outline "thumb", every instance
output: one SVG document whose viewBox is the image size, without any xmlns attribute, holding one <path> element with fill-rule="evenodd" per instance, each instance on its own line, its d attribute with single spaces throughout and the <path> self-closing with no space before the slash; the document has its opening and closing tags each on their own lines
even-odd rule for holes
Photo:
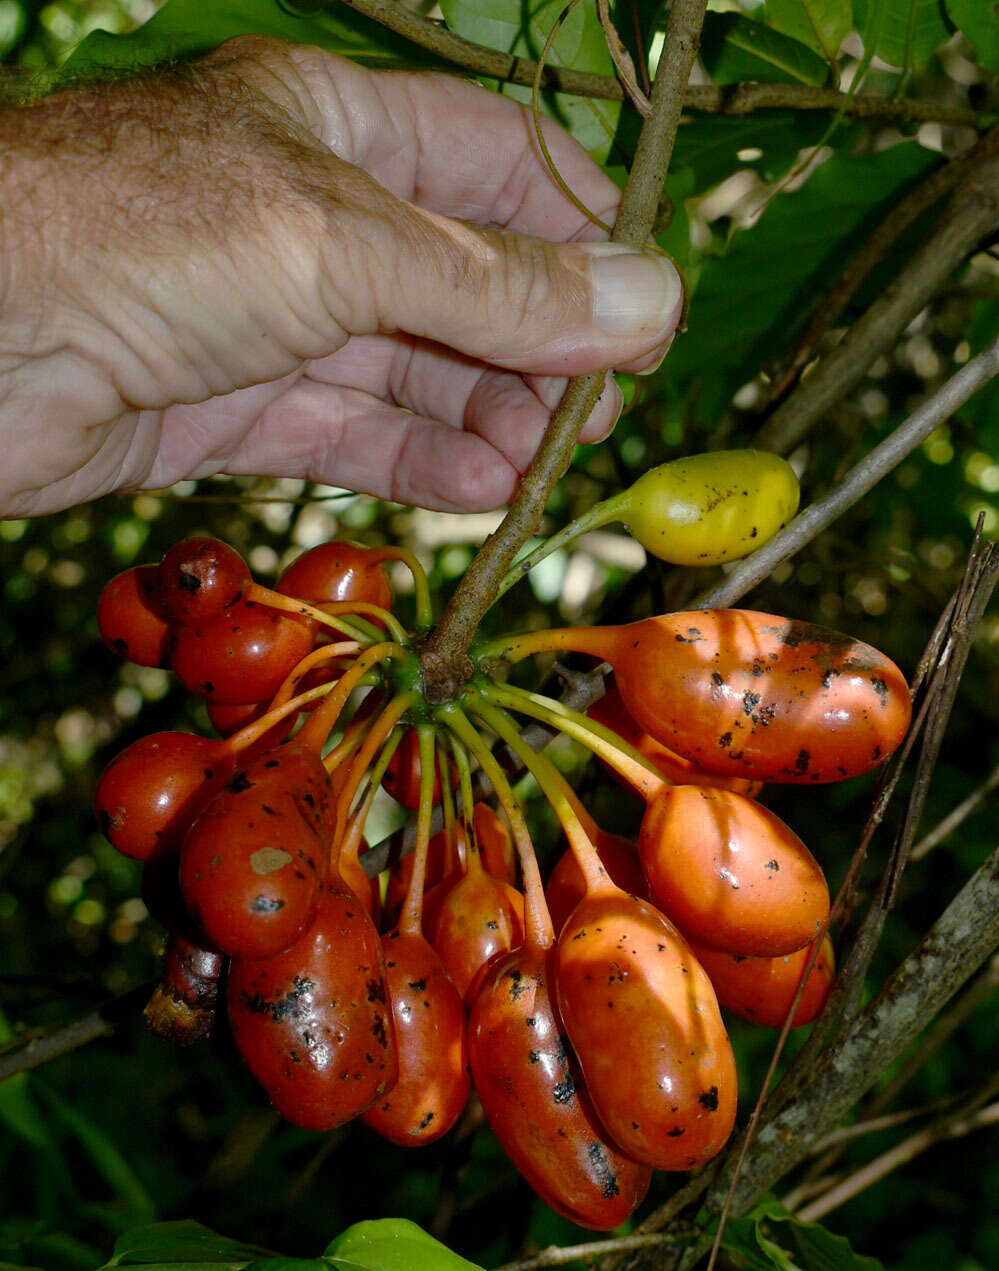
<svg viewBox="0 0 999 1271">
<path fill-rule="evenodd" d="M 335 233 L 329 276 L 340 307 L 335 316 L 344 328 L 354 334 L 400 330 L 429 339 L 500 367 L 546 375 L 576 375 L 599 369 L 654 362 L 667 349 L 682 313 L 683 285 L 675 266 L 664 256 L 607 243 L 554 243 L 513 232 L 474 226 L 406 203 L 356 168 L 351 170 L 359 185 L 347 199 L 341 182 L 338 197 L 347 203 L 346 227 L 350 249 L 347 261 L 335 247 L 345 236 Z"/>
</svg>

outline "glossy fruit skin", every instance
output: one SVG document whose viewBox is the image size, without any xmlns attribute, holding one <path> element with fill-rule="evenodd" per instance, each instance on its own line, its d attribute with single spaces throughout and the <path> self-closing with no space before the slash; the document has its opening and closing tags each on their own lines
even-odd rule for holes
<svg viewBox="0 0 999 1271">
<path fill-rule="evenodd" d="M 383 906 L 384 919 L 391 929 L 397 923 L 410 884 L 415 857 L 415 853 L 411 852 L 397 860 L 390 873 Z M 426 930 L 430 929 L 432 924 L 427 921 L 426 899 L 443 879 L 449 858 L 445 832 L 442 830 L 431 838 L 428 847 L 424 884 L 424 914 Z M 461 875 L 460 865 L 456 860 L 448 872 L 453 874 L 451 881 L 456 882 Z M 460 853 L 464 856 L 464 832 L 460 824 L 455 828 L 461 842 Z"/>
<path fill-rule="evenodd" d="M 723 1147 L 735 1121 L 737 1090 L 735 1062 L 710 981 L 676 928 L 650 905 L 619 892 L 592 894 L 575 909 L 561 933 L 555 949 L 554 974 L 559 1009 L 599 1119 L 612 1139 L 628 1156 L 665 1171 L 690 1170 L 708 1161 Z"/>
<path fill-rule="evenodd" d="M 414 729 L 408 729 L 392 757 L 382 779 L 382 786 L 391 796 L 409 810 L 414 811 L 419 807 L 421 775 L 418 738 Z M 433 803 L 439 802 L 442 793 L 439 767 L 435 761 L 433 792 Z M 458 780 L 457 773 L 452 770 L 452 787 L 456 787 Z"/>
<path fill-rule="evenodd" d="M 189 625 L 177 627 L 171 640 L 170 659 L 172 668 L 188 690 L 214 704 L 235 706 L 269 700 L 277 691 L 285 677 L 313 647 L 314 625 L 312 620 L 288 614 L 258 603 L 239 599 L 229 605 L 222 616 L 199 626 Z"/>
<path fill-rule="evenodd" d="M 627 490 L 625 522 L 632 536 L 653 555 L 679 565 L 710 565 L 738 559 L 766 543 L 796 514 L 800 495 L 797 477 L 788 463 L 773 453 L 754 450 L 735 450 L 700 454 L 674 460 L 644 474 Z"/>
<path fill-rule="evenodd" d="M 567 1042 L 550 989 L 545 954 L 521 947 L 491 965 L 472 1006 L 469 1023 L 469 1049 L 475 1087 L 490 1125 L 509 1158 L 547 1205 L 575 1223 L 593 1230 L 610 1230 L 623 1223 L 645 1197 L 652 1171 L 625 1155 L 610 1139 L 598 1120 Z"/>
<path fill-rule="evenodd" d="M 593 841 L 598 856 L 611 881 L 628 894 L 649 900 L 649 886 L 638 859 L 637 847 L 619 836 L 600 831 Z M 555 932 L 559 933 L 572 912 L 584 897 L 586 890 L 585 880 L 570 847 L 560 858 L 551 873 L 545 888 L 545 895 Z"/>
<path fill-rule="evenodd" d="M 622 699 L 638 724 L 667 746 L 709 771 L 767 781 L 799 784 L 840 781 L 877 767 L 903 740 L 911 715 L 909 692 L 899 668 L 878 651 L 843 634 L 809 624 L 752 611 L 706 610 L 655 617 L 617 629 L 613 662 Z"/>
<path fill-rule="evenodd" d="M 170 625 L 159 588 L 158 566 L 141 566 L 126 570 L 109 581 L 102 590 L 97 607 L 97 621 L 102 638 L 107 646 L 120 657 L 138 665 L 163 668 L 167 666 Z"/>
<path fill-rule="evenodd" d="M 207 714 L 213 727 L 222 737 L 229 737 L 266 714 L 270 707 L 269 701 L 237 705 L 207 704 Z M 275 724 L 247 749 L 247 753 L 257 753 L 277 747 L 291 732 L 296 722 L 296 715 L 289 714 Z"/>
<path fill-rule="evenodd" d="M 640 728 L 626 708 L 612 676 L 605 680 L 605 695 L 587 709 L 588 716 L 610 728 L 636 749 L 668 780 L 677 784 L 692 784 L 732 789 L 749 797 L 756 797 L 764 783 L 710 772 L 664 746 L 647 732 Z M 608 766 L 614 777 L 627 786 L 626 779 Z"/>
<path fill-rule="evenodd" d="M 432 917 L 432 926 L 427 930 L 428 938 L 441 959 L 463 998 L 467 999 L 481 971 L 496 955 L 507 952 L 522 942 L 524 933 L 524 901 L 522 895 L 508 884 L 481 870 L 470 871 L 447 891 Z"/>
<path fill-rule="evenodd" d="M 398 1081 L 394 1087 L 361 1117 L 371 1129 L 399 1146 L 420 1146 L 436 1141 L 451 1129 L 465 1108 L 470 1088 L 466 1019 L 461 997 L 438 956 L 422 935 L 394 932 L 382 937 L 388 999 L 391 1008 L 399 1065 Z"/>
<path fill-rule="evenodd" d="M 159 732 L 138 739 L 112 760 L 98 780 L 93 807 L 101 830 L 118 851 L 141 862 L 175 853 L 191 823 L 231 776 L 235 762 L 223 742 L 182 732 Z"/>
<path fill-rule="evenodd" d="M 212 942 L 230 957 L 270 958 L 293 946 L 314 918 L 329 866 L 330 847 L 327 829 L 331 796 L 328 777 L 319 757 L 292 742 L 250 759 L 205 809 L 186 835 L 180 854 L 180 885 L 187 907 Z"/>
<path fill-rule="evenodd" d="M 252 580 L 249 568 L 236 550 L 220 540 L 208 537 L 190 537 L 174 545 L 165 555 L 159 567 L 159 584 L 164 606 L 173 621 L 186 625 L 199 625 L 219 617 Z"/>
<path fill-rule="evenodd" d="M 331 541 L 318 545 L 302 554 L 284 572 L 275 589 L 284 595 L 312 603 L 360 601 L 391 609 L 392 593 L 388 577 L 375 549 L 340 541 Z"/>
<path fill-rule="evenodd" d="M 830 897 L 822 870 L 800 838 L 768 809 L 731 791 L 688 786 L 665 787 L 648 805 L 639 833 L 639 855 L 654 903 L 686 935 L 714 949 L 734 954 L 769 957 L 791 953 L 812 942 L 829 915 Z"/>
<path fill-rule="evenodd" d="M 393 1087 L 398 1075 L 391 1013 L 387 1006 L 381 945 L 370 918 L 337 877 L 331 877 L 312 925 L 291 949 L 270 959 L 232 959 L 227 980 L 228 1018 L 240 1055 L 284 1119 L 309 1130 L 329 1130 L 356 1117 Z"/>
<path fill-rule="evenodd" d="M 479 801 L 473 807 L 473 822 L 482 863 L 487 872 L 516 888 L 519 876 L 516 851 L 505 822 L 491 806 Z"/>
<path fill-rule="evenodd" d="M 720 1005 L 748 1021 L 772 1028 L 782 1028 L 813 946 L 809 945 L 795 953 L 775 958 L 740 957 L 710 949 L 692 942 L 692 948 L 712 983 Z M 835 974 L 835 956 L 831 939 L 826 935 L 795 1011 L 792 1027 L 801 1027 L 812 1023 L 821 1011 L 828 997 Z"/>
</svg>

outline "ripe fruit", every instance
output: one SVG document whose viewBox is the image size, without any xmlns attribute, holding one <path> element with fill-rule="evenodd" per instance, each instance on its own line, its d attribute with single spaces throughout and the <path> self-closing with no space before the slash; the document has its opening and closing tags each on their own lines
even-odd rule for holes
<svg viewBox="0 0 999 1271">
<path fill-rule="evenodd" d="M 329 779 L 319 757 L 292 742 L 252 758 L 206 808 L 186 835 L 180 857 L 180 881 L 185 903 L 213 943 L 231 957 L 268 958 L 289 949 L 313 920 L 328 870 L 330 845 L 326 830 L 331 798 Z"/>
<path fill-rule="evenodd" d="M 391 587 L 377 550 L 341 541 L 330 541 L 312 548 L 299 557 L 286 569 L 276 587 L 281 594 L 312 603 L 359 601 L 376 605 L 387 609 L 391 607 L 392 597 Z"/>
<path fill-rule="evenodd" d="M 626 1156 L 609 1138 L 596 1115 L 569 1047 L 549 987 L 543 952 L 521 947 L 491 965 L 472 1006 L 469 1027 L 469 1049 L 475 1087 L 490 1125 L 510 1159 L 546 1203 L 573 1222 L 590 1229 L 610 1230 L 621 1224 L 643 1200 L 650 1184 L 651 1170 Z"/>
<path fill-rule="evenodd" d="M 329 1130 L 357 1116 L 393 1087 L 398 1074 L 391 1013 L 387 1009 L 381 948 L 375 927 L 354 896 L 334 877 L 325 891 L 312 925 L 292 948 L 272 958 L 232 958 L 227 981 L 228 1019 L 240 1055 L 285 1120 L 308 1130 Z"/>
<path fill-rule="evenodd" d="M 764 1026 L 778 1028 L 783 1026 L 813 947 L 809 945 L 797 952 L 774 958 L 742 957 L 722 952 L 692 943 L 692 948 L 712 983 L 720 1004 L 745 1019 Z M 812 1023 L 821 1011 L 829 994 L 835 974 L 835 957 L 831 939 L 826 935 L 796 1008 L 792 1026 L 799 1027 Z"/>
<path fill-rule="evenodd" d="M 168 663 L 168 647 L 170 625 L 160 592 L 158 566 L 140 566 L 125 571 L 108 582 L 102 590 L 97 607 L 98 626 L 104 643 L 121 657 L 139 665 L 164 668 Z"/>
<path fill-rule="evenodd" d="M 624 892 L 645 900 L 649 899 L 649 885 L 642 871 L 635 846 L 619 836 L 596 830 L 593 841 L 597 854 L 611 881 Z M 546 899 L 555 932 L 559 933 L 572 912 L 584 897 L 586 891 L 585 880 L 571 848 L 566 850 L 553 869 L 545 889 Z"/>
<path fill-rule="evenodd" d="M 435 910 L 428 937 L 463 997 L 467 995 L 481 969 L 498 954 L 507 952 L 522 942 L 524 930 L 523 896 L 508 884 L 485 872 L 475 850 L 469 850 L 466 874 L 449 889 Z"/>
<path fill-rule="evenodd" d="M 101 830 L 120 853 L 146 862 L 155 856 L 168 856 L 176 851 L 190 824 L 232 774 L 235 761 L 224 742 L 181 732 L 159 732 L 142 737 L 117 755 L 102 773 L 95 790 L 94 809 Z"/>
<path fill-rule="evenodd" d="M 163 955 L 161 980 L 144 1010 L 147 1025 L 152 1032 L 178 1045 L 186 1046 L 209 1036 L 214 1026 L 223 958 L 219 951 L 175 931 L 169 935 Z"/>
<path fill-rule="evenodd" d="M 738 1085 L 734 1060 L 709 979 L 676 929 L 654 907 L 616 890 L 590 894 L 575 910 L 561 932 L 555 951 L 554 970 L 558 1006 L 599 1119 L 613 1139 L 626 1154 L 655 1168 L 671 1171 L 694 1169 L 718 1153 L 733 1128 Z"/>
<path fill-rule="evenodd" d="M 827 884 L 818 863 L 794 832 L 766 808 L 731 791 L 688 786 L 665 787 L 648 805 L 639 833 L 639 856 L 654 902 L 684 933 L 698 942 L 729 953 L 767 957 L 794 952 L 812 941 L 828 916 L 830 902 Z"/>
<path fill-rule="evenodd" d="M 240 594 L 243 588 L 252 582 L 250 570 L 238 552 L 222 541 L 207 537 L 193 537 L 180 541 L 166 553 L 159 567 L 159 585 L 164 607 L 174 622 L 186 625 L 199 625 L 217 618 Z"/>
<path fill-rule="evenodd" d="M 362 1115 L 366 1124 L 382 1136 L 402 1146 L 420 1146 L 437 1140 L 454 1125 L 465 1106 L 470 1088 L 466 1022 L 461 997 L 438 955 L 421 935 L 396 931 L 382 938 L 386 970 L 386 986 L 392 1013 L 400 1073 L 395 1087 Z"/>
</svg>

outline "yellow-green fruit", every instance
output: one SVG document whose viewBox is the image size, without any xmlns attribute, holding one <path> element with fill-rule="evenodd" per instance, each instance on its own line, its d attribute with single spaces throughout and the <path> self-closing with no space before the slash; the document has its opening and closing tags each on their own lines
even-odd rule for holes
<svg viewBox="0 0 999 1271">
<path fill-rule="evenodd" d="M 767 542 L 795 515 L 799 500 L 799 485 L 793 469 L 781 457 L 765 451 L 735 450 L 695 455 L 667 463 L 643 475 L 622 497 L 620 516 L 634 538 L 649 552 L 662 559 L 680 565 L 710 565 L 730 561 L 749 554 Z"/>
</svg>

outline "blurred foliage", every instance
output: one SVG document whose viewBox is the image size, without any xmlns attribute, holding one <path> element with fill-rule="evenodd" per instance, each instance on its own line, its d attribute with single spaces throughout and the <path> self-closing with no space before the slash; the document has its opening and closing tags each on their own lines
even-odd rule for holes
<svg viewBox="0 0 999 1271">
<path fill-rule="evenodd" d="M 138 866 L 116 855 L 93 825 L 88 804 L 97 774 L 117 750 L 144 733 L 175 726 L 207 731 L 206 715 L 163 672 L 120 665 L 99 641 L 93 612 L 103 582 L 130 564 L 155 560 L 185 534 L 214 533 L 243 551 L 260 580 L 271 581 L 298 552 L 329 537 L 407 544 L 424 560 L 442 605 L 498 516 L 457 517 L 388 505 L 291 480 L 241 478 L 182 483 L 169 490 L 118 497 L 36 521 L 0 521 L 0 1005 L 12 1029 L 43 1029 L 154 979 L 160 935 L 139 898 Z M 211 1041 L 179 1054 L 145 1033 L 137 1014 L 111 1038 L 0 1086 L 0 1262 L 63 1271 L 101 1266 L 117 1235 L 152 1219 L 196 1218 L 234 1238 L 312 1258 L 340 1228 L 360 1219 L 405 1214 L 475 1262 L 491 1267 L 525 1249 L 586 1238 L 531 1196 L 473 1113 L 447 1140 L 411 1157 L 355 1125 L 322 1137 L 280 1123 L 240 1064 L 223 1027 Z M 629 408 L 610 441 L 581 449 L 549 506 L 546 530 L 556 529 L 654 464 L 687 452 L 747 443 L 767 413 L 766 361 L 779 354 L 865 236 L 921 174 L 969 143 L 970 130 L 936 124 L 845 123 L 785 108 L 742 118 L 697 117 L 682 128 L 668 188 L 678 214 L 664 237 L 692 282 L 691 328 L 656 375 L 628 383 Z M 872 493 L 746 599 L 752 606 L 839 627 L 878 646 L 910 673 L 962 572 L 976 517 L 999 536 L 999 383 L 992 384 L 941 428 Z M 868 87 L 996 112 L 996 35 L 975 5 L 924 0 L 859 0 L 819 5 L 839 55 L 831 69 L 789 0 L 758 4 L 713 3 L 707 61 L 722 81 L 754 75 L 808 82 L 866 71 Z M 826 1225 L 897 1271 L 999 1267 L 999 1156 L 990 1130 L 944 1143 L 832 1213 Z M 987 248 L 973 258 L 794 456 L 807 500 L 816 498 L 999 330 L 999 264 Z M 631 619 L 685 604 L 715 573 L 669 570 L 619 532 L 597 532 L 553 556 L 489 615 L 489 629 Z M 994 602 L 976 640 L 923 820 L 928 829 L 982 783 L 999 760 L 999 613 Z M 0 0 L 0 53 L 32 73 L 60 64 L 91 30 L 125 31 L 152 15 L 152 0 Z M 996 843 L 988 806 L 908 872 L 870 976 L 872 992 Z M 837 886 L 866 814 L 872 779 L 837 787 L 770 790 L 766 801 L 805 838 Z M 994 995 L 908 1086 L 906 1106 L 975 1087 L 995 1067 L 999 1030 Z M 633 832 L 640 812 L 568 743 L 555 754 L 606 827 Z M 732 1019 L 745 1108 L 756 1095 L 775 1035 Z M 656 53 L 659 4 L 620 5 L 624 38 Z M 452 2 L 445 15 L 476 38 L 475 13 L 518 24 L 521 4 L 468 5 Z M 842 318 L 844 328 L 899 268 L 913 238 L 902 241 Z M 531 783 L 521 784 L 545 856 L 557 851 L 557 828 Z M 607 167 L 618 176 L 629 163 L 637 127 L 624 112 Z M 906 1131 L 854 1143 L 843 1161 L 856 1167 Z M 875 842 L 865 884 L 874 880 L 898 816 L 893 812 Z M 404 616 L 410 603 L 405 569 L 394 573 Z M 649 1204 L 668 1196 L 675 1182 L 658 1175 Z M 911 8 L 909 39 L 898 22 Z"/>
</svg>

